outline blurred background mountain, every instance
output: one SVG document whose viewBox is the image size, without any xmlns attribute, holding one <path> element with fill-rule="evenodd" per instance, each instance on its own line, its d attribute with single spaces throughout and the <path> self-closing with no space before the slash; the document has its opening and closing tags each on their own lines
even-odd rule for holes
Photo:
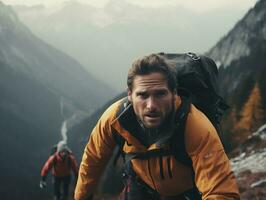
<svg viewBox="0 0 266 200">
<path fill-rule="evenodd" d="M 0 135 L 1 187 L 1 199 L 48 199 L 52 196 L 51 187 L 46 191 L 39 190 L 40 169 L 50 153 L 50 148 L 62 138 L 61 131 L 63 122 L 67 123 L 67 142 L 79 161 L 90 132 L 106 107 L 121 96 L 125 87 L 127 70 L 135 57 L 162 51 L 170 53 L 192 51 L 209 56 L 214 59 L 219 67 L 221 88 L 221 93 L 231 106 L 223 120 L 223 140 L 228 153 L 232 159 L 232 164 L 239 181 L 242 199 L 265 199 L 266 157 L 265 151 L 266 85 L 265 80 L 266 68 L 264 58 L 266 54 L 266 0 L 257 1 L 256 5 L 247 12 L 242 9 L 231 9 L 225 7 L 202 13 L 196 12 L 180 6 L 144 8 L 125 0 L 112 0 L 101 7 L 96 7 L 75 1 L 67 1 L 54 7 L 21 5 L 8 6 L 0 2 Z M 99 187 L 99 193 L 116 194 L 121 186 L 118 172 L 110 164 Z M 114 180 L 118 180 L 115 185 Z"/>
<path fill-rule="evenodd" d="M 32 34 L 30 30 L 24 25 L 20 21 L 12 8 L 7 6 L 0 2 L 0 116 L 0 143 L 1 177 L 0 184 L 5 187 L 0 187 L 1 199 L 28 199 L 30 195 L 34 199 L 42 199 L 42 195 L 38 196 L 38 184 L 40 169 L 41 165 L 47 157 L 50 147 L 61 139 L 60 133 L 62 122 L 70 117 L 72 124 L 89 115 L 108 99 L 114 96 L 115 90 L 91 75 L 73 58 L 49 45 Z"/>
<path fill-rule="evenodd" d="M 119 0 L 109 0 L 103 7 L 97 7 L 76 1 L 72 0 L 63 2 L 51 8 L 42 5 L 32 6 L 14 6 L 14 8 L 23 22 L 37 35 L 44 40 L 74 57 L 92 74 L 110 84 L 116 89 L 124 89 L 125 78 L 129 67 L 134 58 L 154 52 L 168 51 L 169 52 L 185 52 L 193 50 L 195 52 L 204 52 L 211 48 L 215 42 L 234 26 L 233 25 L 245 14 L 246 9 L 240 5 L 234 7 L 228 6 L 224 6 L 203 12 L 193 10 L 180 5 L 153 7 L 145 7 L 132 3 L 135 1 Z M 114 79 L 113 73 L 117 74 Z"/>
</svg>

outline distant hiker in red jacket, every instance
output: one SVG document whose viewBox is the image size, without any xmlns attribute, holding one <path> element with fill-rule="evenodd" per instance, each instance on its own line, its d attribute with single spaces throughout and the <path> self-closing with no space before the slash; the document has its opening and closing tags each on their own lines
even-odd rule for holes
<svg viewBox="0 0 266 200">
<path fill-rule="evenodd" d="M 78 171 L 78 165 L 76 160 L 74 156 L 64 141 L 60 141 L 57 146 L 57 150 L 55 154 L 51 155 L 46 162 L 42 169 L 41 174 L 40 188 L 44 188 L 46 185 L 46 177 L 49 171 L 52 169 L 53 178 L 54 178 L 53 182 L 54 186 L 54 192 L 55 200 L 66 200 L 68 196 L 70 182 L 71 180 L 71 169 L 74 173 L 75 177 L 77 177 Z"/>
</svg>

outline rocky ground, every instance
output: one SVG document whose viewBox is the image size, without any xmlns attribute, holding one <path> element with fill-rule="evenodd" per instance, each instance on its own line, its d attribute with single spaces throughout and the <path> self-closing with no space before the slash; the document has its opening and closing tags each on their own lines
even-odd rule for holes
<svg viewBox="0 0 266 200">
<path fill-rule="evenodd" d="M 257 132 L 253 133 L 251 137 L 249 137 L 247 141 L 239 147 L 236 151 L 236 155 L 231 160 L 232 166 L 238 181 L 240 191 L 241 195 L 241 200 L 266 200 L 266 124 L 260 128 Z"/>
</svg>

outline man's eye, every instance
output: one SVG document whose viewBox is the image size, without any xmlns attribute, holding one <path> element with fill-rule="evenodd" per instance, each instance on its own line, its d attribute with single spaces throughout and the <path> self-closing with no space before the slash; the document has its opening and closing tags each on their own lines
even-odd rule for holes
<svg viewBox="0 0 266 200">
<path fill-rule="evenodd" d="M 148 96 L 148 94 L 144 93 L 137 93 L 137 97 L 139 97 L 143 99 L 147 98 Z"/>
<path fill-rule="evenodd" d="M 167 92 L 165 91 L 159 91 L 161 92 L 157 92 L 156 95 L 158 97 L 163 97 L 167 95 Z"/>
</svg>

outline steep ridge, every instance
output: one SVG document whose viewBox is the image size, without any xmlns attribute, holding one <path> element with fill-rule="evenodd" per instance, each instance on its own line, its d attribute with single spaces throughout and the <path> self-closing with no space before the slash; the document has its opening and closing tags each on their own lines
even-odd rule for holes
<svg viewBox="0 0 266 200">
<path fill-rule="evenodd" d="M 241 195 L 241 199 L 245 200 L 254 199 L 265 199 L 266 192 L 265 188 L 266 168 L 266 157 L 265 150 L 266 146 L 265 137 L 266 105 L 266 81 L 265 77 L 266 71 L 265 57 L 266 53 L 266 1 L 259 0 L 253 8 L 237 23 L 233 29 L 212 48 L 206 54 L 215 60 L 219 66 L 220 75 L 221 91 L 231 107 L 223 123 L 224 131 L 225 145 L 231 150 L 230 157 L 232 157 L 232 166 L 237 178 Z"/>
<path fill-rule="evenodd" d="M 265 58 L 266 52 L 266 1 L 260 0 L 235 26 L 232 30 L 213 47 L 207 54 L 209 56 L 215 60 L 219 65 L 221 88 L 222 93 L 229 103 L 231 107 L 224 124 L 228 138 L 233 138 L 233 145 L 235 146 L 245 140 L 251 132 L 255 131 L 259 126 L 265 123 L 266 115 L 266 81 L 264 77 L 266 72 Z"/>
<path fill-rule="evenodd" d="M 0 9 L 1 13 L 0 24 L 0 43 L 1 47 L 0 52 L 0 59 L 14 69 L 26 74 L 31 77 L 33 77 L 44 84 L 47 87 L 59 96 L 62 96 L 77 109 L 86 109 L 86 111 L 92 111 L 108 99 L 113 96 L 114 91 L 108 86 L 97 80 L 86 71 L 83 68 L 78 62 L 67 55 L 49 45 L 42 41 L 32 34 L 28 28 L 22 24 L 11 7 L 3 5 L 0 1 Z M 97 90 L 95 90 L 95 86 L 97 86 Z"/>
</svg>

